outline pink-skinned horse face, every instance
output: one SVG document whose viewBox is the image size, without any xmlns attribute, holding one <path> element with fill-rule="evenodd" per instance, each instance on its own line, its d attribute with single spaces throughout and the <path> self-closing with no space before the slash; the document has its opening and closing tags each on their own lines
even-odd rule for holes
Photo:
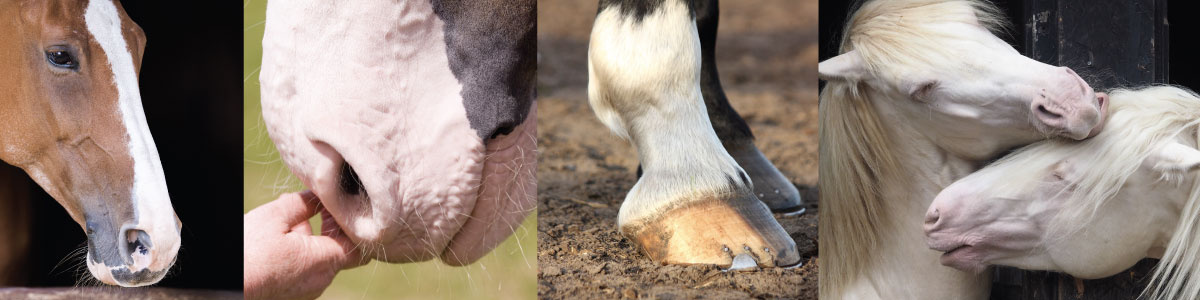
<svg viewBox="0 0 1200 300">
<path fill-rule="evenodd" d="M 1001 265 L 1033 270 L 1061 271 L 1082 278 L 1101 278 L 1125 270 L 1144 258 L 1160 256 L 1173 233 L 1192 184 L 1200 172 L 1200 151 L 1179 143 L 1170 143 L 1152 152 L 1113 195 L 1091 213 L 1089 208 L 1079 208 L 1080 203 L 1069 200 L 1086 190 L 1078 185 L 1087 172 L 1101 172 L 1093 162 L 1068 156 L 1050 157 L 1022 157 L 985 168 L 949 186 L 938 195 L 927 212 L 925 226 L 928 245 L 935 250 L 945 252 L 941 260 L 942 264 L 967 271 L 980 272 L 990 265 Z M 1029 175 L 1029 181 L 1013 179 Z"/>
<path fill-rule="evenodd" d="M 847 42 L 855 48 L 820 63 L 818 72 L 822 79 L 866 86 L 869 98 L 890 100 L 890 107 L 907 122 L 914 122 L 941 147 L 962 156 L 980 159 L 990 158 L 997 151 L 1051 137 L 1059 136 L 1078 140 L 1095 134 L 1101 126 L 1107 105 L 1106 95 L 1096 92 L 1070 68 L 1047 65 L 1022 55 L 986 28 L 966 1 L 949 1 L 933 5 L 942 7 L 877 14 L 861 12 L 863 20 L 853 19 Z M 935 15 L 920 10 L 940 12 Z"/>
<path fill-rule="evenodd" d="M 396 3 L 269 3 L 261 74 L 263 117 L 272 140 L 292 172 L 319 197 L 327 210 L 367 257 L 388 262 L 422 261 L 437 257 L 450 264 L 463 265 L 477 260 L 510 235 L 534 206 L 535 185 L 536 107 L 533 103 L 533 2 L 507 3 L 484 1 L 466 4 L 441 1 L 408 1 Z M 490 48 L 495 52 L 484 53 L 471 49 Z"/>
</svg>

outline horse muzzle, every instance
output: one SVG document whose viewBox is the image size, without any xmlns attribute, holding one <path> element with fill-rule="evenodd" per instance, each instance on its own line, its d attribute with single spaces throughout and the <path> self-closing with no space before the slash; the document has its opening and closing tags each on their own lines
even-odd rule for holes
<svg viewBox="0 0 1200 300">
<path fill-rule="evenodd" d="M 140 229 L 131 224 L 122 225 L 119 230 L 111 230 L 98 223 L 88 222 L 87 228 L 88 236 L 88 251 L 86 260 L 89 271 L 96 279 L 107 284 L 128 287 L 144 286 L 156 283 L 164 277 L 175 261 L 180 239 L 177 230 L 171 230 L 156 232 Z"/>
</svg>

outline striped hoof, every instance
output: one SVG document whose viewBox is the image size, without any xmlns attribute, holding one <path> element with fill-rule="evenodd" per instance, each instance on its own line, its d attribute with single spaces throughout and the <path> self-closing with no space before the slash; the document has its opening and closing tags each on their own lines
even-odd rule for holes
<svg viewBox="0 0 1200 300">
<path fill-rule="evenodd" d="M 712 264 L 730 268 L 735 257 L 746 253 L 761 267 L 787 266 L 797 264 L 800 258 L 793 241 L 764 206 L 754 196 L 743 194 L 739 195 L 729 194 L 730 199 L 718 199 L 694 201 L 677 206 L 653 217 L 621 226 L 622 233 L 631 240 L 654 261 L 666 264 Z"/>
<path fill-rule="evenodd" d="M 802 209 L 803 202 L 798 190 L 762 153 L 752 144 L 728 147 L 730 154 L 744 170 L 753 183 L 755 196 L 764 203 L 774 212 L 790 212 Z"/>
</svg>

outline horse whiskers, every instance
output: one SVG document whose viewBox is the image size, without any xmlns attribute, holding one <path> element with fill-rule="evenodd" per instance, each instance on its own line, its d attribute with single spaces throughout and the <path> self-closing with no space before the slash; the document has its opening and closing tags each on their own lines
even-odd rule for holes
<svg viewBox="0 0 1200 300">
<path fill-rule="evenodd" d="M 522 258 L 528 268 L 532 269 L 534 268 L 530 263 L 523 246 L 521 242 L 522 235 L 518 234 L 515 227 L 511 225 L 509 226 L 513 234 L 514 238 L 518 247 L 518 251 L 522 256 Z"/>
<path fill-rule="evenodd" d="M 60 266 L 65 262 L 72 259 L 77 256 L 83 256 L 81 262 L 86 263 L 86 255 L 87 251 L 86 242 L 84 242 L 74 250 L 69 253 L 65 256 L 52 268 L 50 272 L 52 273 Z"/>
<path fill-rule="evenodd" d="M 106 286 L 92 275 L 91 275 L 90 271 L 87 266 L 86 261 L 86 255 L 74 266 L 75 277 L 77 278 L 75 286 L 78 287 L 95 287 Z"/>
</svg>

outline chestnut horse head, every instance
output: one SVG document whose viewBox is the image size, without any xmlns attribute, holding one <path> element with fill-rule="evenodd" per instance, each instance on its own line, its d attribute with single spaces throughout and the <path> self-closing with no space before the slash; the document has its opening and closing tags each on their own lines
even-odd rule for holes
<svg viewBox="0 0 1200 300">
<path fill-rule="evenodd" d="M 141 286 L 158 282 L 173 264 L 180 245 L 179 231 L 181 224 L 173 211 L 160 161 L 143 113 L 137 78 L 146 39 L 142 31 L 125 13 L 121 5 L 110 0 L 74 1 L 0 1 L 0 70 L 0 159 L 22 169 L 63 206 L 86 233 L 88 240 L 86 263 L 91 274 L 104 283 L 123 286 Z"/>
</svg>

